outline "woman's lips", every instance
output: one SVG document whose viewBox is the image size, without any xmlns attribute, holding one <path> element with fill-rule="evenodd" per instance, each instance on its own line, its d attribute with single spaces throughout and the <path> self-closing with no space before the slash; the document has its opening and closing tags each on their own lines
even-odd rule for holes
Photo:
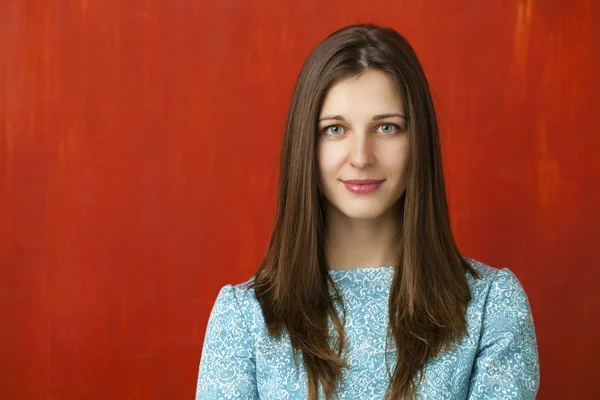
<svg viewBox="0 0 600 400">
<path fill-rule="evenodd" d="M 379 180 L 369 179 L 367 180 L 342 180 L 343 184 L 345 185 L 346 189 L 353 193 L 360 194 L 367 194 L 372 192 L 379 188 L 384 181 L 385 180 Z"/>
</svg>

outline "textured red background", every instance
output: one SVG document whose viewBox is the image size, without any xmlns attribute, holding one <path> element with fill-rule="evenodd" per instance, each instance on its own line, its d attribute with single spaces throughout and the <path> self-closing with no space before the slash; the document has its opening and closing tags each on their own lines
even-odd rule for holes
<svg viewBox="0 0 600 400">
<path fill-rule="evenodd" d="M 600 353 L 599 279 L 600 173 L 600 105 L 599 4 L 595 1 L 523 0 L 489 1 L 335 1 L 61 0 L 1 0 L 0 5 L 0 371 L 0 399 L 192 399 L 205 325 L 219 287 L 248 279 L 264 253 L 274 213 L 279 143 L 293 85 L 307 53 L 330 32 L 349 23 L 372 21 L 397 28 L 412 41 L 430 78 L 439 112 L 453 225 L 464 253 L 494 266 L 511 268 L 522 281 L 532 304 L 540 349 L 542 383 L 540 399 L 593 398 Z"/>
</svg>

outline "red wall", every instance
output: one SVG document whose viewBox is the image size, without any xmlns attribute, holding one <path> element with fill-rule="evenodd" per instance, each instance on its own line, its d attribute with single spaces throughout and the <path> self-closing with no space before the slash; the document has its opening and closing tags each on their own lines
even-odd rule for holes
<svg viewBox="0 0 600 400">
<path fill-rule="evenodd" d="M 248 279 L 264 253 L 274 213 L 279 143 L 293 84 L 308 52 L 330 32 L 349 23 L 371 21 L 397 28 L 413 42 L 430 78 L 439 111 L 452 218 L 463 253 L 498 267 L 510 267 L 522 281 L 532 304 L 540 349 L 542 385 L 540 399 L 591 398 L 600 350 L 599 295 L 600 166 L 597 154 L 600 149 L 600 57 L 598 52 L 600 5 L 596 1 L 536 0 L 425 2 L 421 0 L 391 1 L 280 1 L 0 0 L 0 335 L 0 399 L 192 399 L 205 325 L 219 287 Z"/>
</svg>

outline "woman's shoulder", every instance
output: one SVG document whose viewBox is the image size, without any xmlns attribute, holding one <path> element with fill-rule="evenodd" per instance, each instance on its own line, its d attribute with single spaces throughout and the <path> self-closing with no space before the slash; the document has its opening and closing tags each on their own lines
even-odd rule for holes
<svg viewBox="0 0 600 400">
<path fill-rule="evenodd" d="M 471 258 L 464 258 L 478 274 L 478 277 L 470 273 L 467 273 L 467 279 L 473 295 L 487 294 L 492 288 L 516 291 L 522 291 L 523 288 L 519 280 L 512 270 L 508 268 L 496 268 Z"/>
<path fill-rule="evenodd" d="M 212 313 L 227 313 L 234 316 L 242 322 L 248 331 L 252 332 L 261 326 L 262 313 L 259 303 L 254 294 L 254 289 L 249 286 L 254 279 L 252 278 L 244 282 L 236 284 L 226 284 L 220 289 L 214 304 Z"/>
<path fill-rule="evenodd" d="M 508 326 L 525 321 L 529 323 L 532 317 L 529 300 L 524 288 L 520 281 L 510 268 L 496 268 L 475 260 L 467 258 L 471 266 L 479 273 L 479 277 L 467 274 L 472 297 L 469 307 L 469 313 L 473 316 L 478 316 L 484 322 Z"/>
<path fill-rule="evenodd" d="M 240 306 L 245 305 L 253 299 L 255 300 L 254 293 L 254 289 L 250 287 L 254 278 L 250 278 L 250 279 L 244 282 L 235 284 L 230 283 L 225 285 L 221 288 L 217 297 L 218 298 L 222 297 L 229 298 L 229 300 L 235 300 Z"/>
</svg>

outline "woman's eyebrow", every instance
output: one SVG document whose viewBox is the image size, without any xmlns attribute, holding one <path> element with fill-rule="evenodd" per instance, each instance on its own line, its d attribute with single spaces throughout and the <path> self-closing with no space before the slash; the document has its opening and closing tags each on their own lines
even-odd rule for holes
<svg viewBox="0 0 600 400">
<path fill-rule="evenodd" d="M 374 116 L 372 119 L 375 120 L 379 120 L 388 118 L 393 117 L 398 117 L 406 119 L 406 118 L 403 114 L 397 113 L 385 113 L 387 114 L 382 114 Z"/>
<path fill-rule="evenodd" d="M 386 114 L 381 114 L 373 116 L 371 119 L 375 121 L 393 117 L 398 117 L 406 119 L 407 118 L 403 115 L 399 113 L 384 113 Z M 319 122 L 326 120 L 336 120 L 345 121 L 344 117 L 340 115 L 334 115 L 332 116 L 326 116 L 319 118 Z"/>
<path fill-rule="evenodd" d="M 325 116 L 319 119 L 319 123 L 320 121 L 329 120 L 338 120 L 345 121 L 345 119 L 343 116 L 339 115 L 334 115 L 336 116 Z"/>
</svg>

